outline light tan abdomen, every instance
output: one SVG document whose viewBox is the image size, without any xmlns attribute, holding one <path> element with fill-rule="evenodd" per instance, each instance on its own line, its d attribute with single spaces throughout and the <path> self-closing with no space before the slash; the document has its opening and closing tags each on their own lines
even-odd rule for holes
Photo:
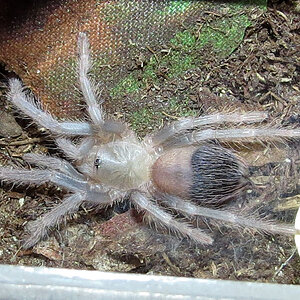
<svg viewBox="0 0 300 300">
<path fill-rule="evenodd" d="M 153 165 L 151 175 L 154 185 L 161 191 L 169 194 L 184 197 L 189 197 L 189 191 L 192 179 L 191 157 L 196 147 L 188 147 L 184 148 L 174 149 L 169 151 L 159 157 Z"/>
</svg>

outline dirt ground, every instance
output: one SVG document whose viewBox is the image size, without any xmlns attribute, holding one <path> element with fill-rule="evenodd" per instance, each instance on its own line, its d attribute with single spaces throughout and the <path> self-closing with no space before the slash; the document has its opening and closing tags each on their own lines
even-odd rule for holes
<svg viewBox="0 0 300 300">
<path fill-rule="evenodd" d="M 196 245 L 186 240 L 160 233 L 141 222 L 141 218 L 127 202 L 102 211 L 95 211 L 84 207 L 64 226 L 55 230 L 46 241 L 40 242 L 34 249 L 24 250 L 20 247 L 26 223 L 37 218 L 61 201 L 64 192 L 57 188 L 46 184 L 38 187 L 28 187 L 4 185 L 0 189 L 0 263 L 5 264 L 56 267 L 109 271 L 221 279 L 300 284 L 300 259 L 294 244 L 293 237 L 264 235 L 208 223 L 209 231 L 216 241 L 212 246 Z M 253 110 L 266 110 L 276 123 L 291 127 L 300 125 L 300 4 L 296 2 L 270 2 L 267 12 L 254 17 L 240 46 L 227 58 L 220 61 L 206 49 L 198 55 L 205 56 L 205 62 L 195 69 L 157 88 L 155 98 L 168 98 L 184 96 L 188 100 L 184 109 L 196 111 L 200 114 L 232 107 Z M 299 182 L 300 161 L 299 144 L 292 142 L 283 148 L 259 147 L 242 152 L 243 157 L 249 162 L 253 180 L 258 183 L 267 187 L 265 192 L 258 194 L 252 191 L 247 194 L 246 203 L 256 202 L 262 212 L 285 223 L 292 223 L 296 213 L 296 207 L 300 205 Z M 19 117 L 5 99 L 5 89 L 1 89 L 0 110 L 1 121 L 0 134 L 0 164 L 17 167 L 29 167 L 22 159 L 23 154 L 29 152 L 41 152 L 59 155 L 50 136 L 29 121 Z M 123 97 L 120 102 L 105 106 L 111 114 L 122 107 L 122 115 L 137 108 Z M 141 136 L 162 123 L 161 119 L 154 119 L 151 126 L 136 126 L 132 124 Z M 149 91 L 143 101 L 147 108 L 155 105 L 153 91 Z M 164 112 L 165 120 L 171 120 L 176 117 L 177 107 L 172 111 Z M 127 71 L 132 70 L 133 60 Z M 163 68 L 159 76 L 164 77 Z M 216 14 L 210 18 L 219 18 Z"/>
</svg>

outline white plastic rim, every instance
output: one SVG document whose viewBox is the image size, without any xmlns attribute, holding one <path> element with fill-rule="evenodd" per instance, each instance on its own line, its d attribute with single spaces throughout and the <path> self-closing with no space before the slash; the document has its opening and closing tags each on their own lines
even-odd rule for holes
<svg viewBox="0 0 300 300">
<path fill-rule="evenodd" d="M 299 230 L 300 230 L 300 207 L 299 207 L 295 220 L 295 228 Z M 299 256 L 300 254 L 300 234 L 296 234 L 295 237 L 295 241 Z"/>
</svg>

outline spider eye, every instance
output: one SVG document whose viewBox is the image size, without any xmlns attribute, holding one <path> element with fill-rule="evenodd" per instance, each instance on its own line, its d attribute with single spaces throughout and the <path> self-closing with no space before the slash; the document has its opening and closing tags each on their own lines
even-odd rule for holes
<svg viewBox="0 0 300 300">
<path fill-rule="evenodd" d="M 96 158 L 94 162 L 94 166 L 96 167 L 97 170 L 99 168 L 102 162 L 100 158 Z"/>
</svg>

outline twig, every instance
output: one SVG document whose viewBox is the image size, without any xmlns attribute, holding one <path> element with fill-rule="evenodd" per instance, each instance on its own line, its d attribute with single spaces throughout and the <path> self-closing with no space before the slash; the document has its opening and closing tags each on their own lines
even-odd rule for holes
<svg viewBox="0 0 300 300">
<path fill-rule="evenodd" d="M 296 252 L 296 250 L 295 248 L 292 254 L 291 254 L 287 260 L 283 263 L 281 265 L 277 271 L 275 273 L 273 277 L 273 279 L 280 273 L 283 268 L 285 268 L 290 261 L 293 257 Z"/>
<path fill-rule="evenodd" d="M 146 46 L 146 47 L 154 56 L 157 62 L 158 64 L 159 62 L 159 61 L 158 57 L 156 53 L 150 46 Z"/>
<path fill-rule="evenodd" d="M 175 265 L 171 262 L 169 258 L 165 252 L 163 252 L 162 255 L 163 259 L 164 259 L 171 269 L 177 276 L 181 276 L 182 274 L 181 270 Z"/>
<path fill-rule="evenodd" d="M 162 110 L 162 114 L 163 114 L 168 117 L 175 120 L 179 120 L 180 118 L 176 116 L 171 115 L 163 111 Z"/>
<path fill-rule="evenodd" d="M 10 142 L 0 141 L 0 146 L 19 146 L 24 145 L 37 143 L 41 142 L 41 138 L 30 138 L 28 139 L 17 141 Z"/>
</svg>

